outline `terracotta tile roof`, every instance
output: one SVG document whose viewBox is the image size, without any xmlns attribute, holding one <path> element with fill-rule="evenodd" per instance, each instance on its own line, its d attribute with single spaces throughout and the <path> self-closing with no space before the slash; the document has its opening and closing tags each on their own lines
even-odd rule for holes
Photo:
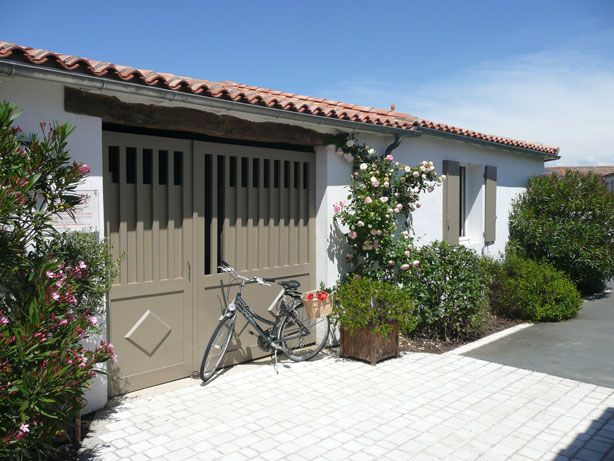
<svg viewBox="0 0 614 461">
<path fill-rule="evenodd" d="M 562 176 L 568 171 L 576 171 L 582 174 L 587 174 L 590 172 L 594 173 L 601 177 L 604 177 L 609 175 L 614 174 L 614 164 L 609 166 L 569 166 L 549 167 L 545 168 L 546 173 L 555 174 Z"/>
<path fill-rule="evenodd" d="M 459 136 L 477 139 L 513 147 L 525 149 L 552 156 L 557 156 L 559 148 L 496 136 L 417 118 L 409 114 L 389 110 L 350 104 L 332 100 L 301 95 L 247 85 L 230 81 L 215 82 L 130 67 L 23 46 L 0 40 L 0 59 L 24 62 L 31 64 L 56 68 L 77 73 L 83 73 L 103 78 L 123 81 L 226 100 L 325 117 L 410 130 L 422 127 Z"/>
</svg>

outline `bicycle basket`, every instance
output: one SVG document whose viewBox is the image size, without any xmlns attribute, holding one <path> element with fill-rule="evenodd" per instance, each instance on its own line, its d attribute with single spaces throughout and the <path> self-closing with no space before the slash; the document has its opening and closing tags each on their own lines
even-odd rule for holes
<svg viewBox="0 0 614 461">
<path fill-rule="evenodd" d="M 313 319 L 332 314 L 333 302 L 333 295 L 321 290 L 313 290 L 303 293 L 301 296 L 306 314 L 309 319 Z"/>
</svg>

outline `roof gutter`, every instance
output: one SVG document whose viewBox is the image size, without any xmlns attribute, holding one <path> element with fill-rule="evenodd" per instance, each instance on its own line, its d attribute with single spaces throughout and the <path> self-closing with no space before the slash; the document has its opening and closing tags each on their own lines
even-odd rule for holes
<svg viewBox="0 0 614 461">
<path fill-rule="evenodd" d="M 240 112 L 281 119 L 339 128 L 347 131 L 389 134 L 401 137 L 418 137 L 422 133 L 416 129 L 405 129 L 379 125 L 375 125 L 283 110 L 279 109 L 220 99 L 154 87 L 145 86 L 138 84 L 107 79 L 100 77 L 74 73 L 56 69 L 7 60 L 0 60 L 0 73 L 12 77 L 20 77 L 33 78 L 100 91 L 109 91 L 154 98 L 175 102 L 181 102 L 223 110 Z"/>
<path fill-rule="evenodd" d="M 424 134 L 468 142 L 488 147 L 493 147 L 500 150 L 505 150 L 526 155 L 528 155 L 539 158 L 545 161 L 552 161 L 560 159 L 560 156 L 545 153 L 523 148 L 496 143 L 489 141 L 451 133 L 444 132 L 430 128 L 418 127 L 418 131 Z"/>
</svg>

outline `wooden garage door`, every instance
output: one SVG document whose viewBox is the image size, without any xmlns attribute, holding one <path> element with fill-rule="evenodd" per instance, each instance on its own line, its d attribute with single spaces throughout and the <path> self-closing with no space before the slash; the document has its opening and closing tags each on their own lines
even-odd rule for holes
<svg viewBox="0 0 614 461">
<path fill-rule="evenodd" d="M 195 172 L 204 172 L 203 181 L 194 181 L 197 243 L 196 253 L 197 269 L 195 340 L 196 346 L 195 367 L 199 366 L 202 354 L 227 300 L 233 298 L 237 287 L 228 285 L 228 276 L 218 273 L 219 260 L 223 259 L 248 276 L 255 275 L 279 279 L 295 279 L 301 282 L 303 290 L 315 288 L 315 158 L 313 153 L 199 142 L 195 142 L 194 149 Z M 266 355 L 257 348 L 257 336 L 250 335 L 242 318 L 237 323 L 237 333 L 229 348 L 226 364 L 248 360 Z M 251 285 L 244 292 L 245 299 L 258 314 L 267 316 L 267 309 L 279 290 L 277 284 L 269 288 Z"/>
<path fill-rule="evenodd" d="M 108 315 L 109 335 L 118 352 L 118 359 L 109 372 L 109 391 L 114 395 L 188 376 L 197 369 L 205 346 L 217 322 L 226 299 L 233 297 L 237 286 L 229 286 L 227 277 L 218 273 L 219 260 L 224 259 L 245 273 L 277 278 L 297 278 L 305 289 L 315 287 L 314 252 L 315 245 L 314 154 L 310 153 L 240 146 L 104 131 L 104 193 L 106 233 L 112 241 L 115 258 L 121 258 L 120 273 L 111 291 Z M 239 322 L 239 333 L 232 345 L 229 363 L 255 358 L 265 354 L 256 348 L 256 337 L 246 332 L 244 323 Z M 276 288 L 251 287 L 245 292 L 246 300 L 262 315 L 277 292 Z"/>
</svg>

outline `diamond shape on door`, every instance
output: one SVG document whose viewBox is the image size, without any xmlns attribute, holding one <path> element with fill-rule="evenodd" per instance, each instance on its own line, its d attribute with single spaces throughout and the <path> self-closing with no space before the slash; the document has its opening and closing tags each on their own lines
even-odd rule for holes
<svg viewBox="0 0 614 461">
<path fill-rule="evenodd" d="M 135 324 L 125 336 L 127 340 L 151 357 L 171 332 L 172 328 L 155 314 L 148 309 Z"/>
</svg>

